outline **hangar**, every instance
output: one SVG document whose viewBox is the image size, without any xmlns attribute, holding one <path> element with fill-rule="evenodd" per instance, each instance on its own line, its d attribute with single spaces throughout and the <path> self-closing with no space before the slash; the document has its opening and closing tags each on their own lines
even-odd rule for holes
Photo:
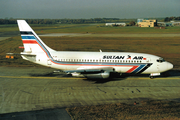
<svg viewBox="0 0 180 120">
<path fill-rule="evenodd" d="M 163 26 L 180 26 L 180 21 L 172 21 L 168 22 L 158 22 L 158 25 Z"/>
<path fill-rule="evenodd" d="M 104 25 L 109 26 L 126 26 L 126 23 L 107 23 Z"/>
</svg>

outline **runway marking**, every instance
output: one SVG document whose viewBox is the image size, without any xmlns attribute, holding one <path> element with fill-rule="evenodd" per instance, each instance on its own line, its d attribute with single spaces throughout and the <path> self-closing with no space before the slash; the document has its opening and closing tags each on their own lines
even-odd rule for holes
<svg viewBox="0 0 180 120">
<path fill-rule="evenodd" d="M 29 79 L 27 78 L 34 79 L 87 79 L 85 78 L 68 77 L 38 77 L 24 76 L 0 76 L 0 78 L 20 78 Z M 151 79 L 148 77 L 130 77 L 128 78 L 124 78 L 126 80 L 134 79 L 138 80 L 143 79 L 150 80 L 154 80 L 165 79 L 163 80 L 172 79 L 180 79 L 180 78 L 176 77 L 162 78 L 157 78 Z M 121 79 L 122 79 L 122 78 L 118 78 Z"/>
</svg>

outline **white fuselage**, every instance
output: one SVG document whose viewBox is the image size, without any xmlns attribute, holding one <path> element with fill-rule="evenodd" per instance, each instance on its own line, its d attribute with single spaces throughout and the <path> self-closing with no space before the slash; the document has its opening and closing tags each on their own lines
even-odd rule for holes
<svg viewBox="0 0 180 120">
<path fill-rule="evenodd" d="M 154 55 L 139 53 L 119 52 L 67 52 L 69 51 L 61 52 L 57 51 L 53 51 L 49 53 L 44 52 L 36 54 L 36 57 L 32 62 L 46 66 L 66 71 L 67 70 L 87 69 L 91 69 L 107 67 L 113 67 L 116 72 L 125 73 L 140 73 L 144 74 L 159 73 L 166 71 L 170 69 L 173 67 L 171 63 L 164 61 L 157 61 L 161 58 L 159 57 Z"/>
<path fill-rule="evenodd" d="M 153 55 L 141 53 L 119 52 L 80 52 L 76 51 L 72 52 L 68 51 L 56 51 L 48 47 L 38 36 L 26 22 L 27 21 L 21 20 L 17 20 L 21 36 L 24 47 L 24 52 L 21 52 L 22 57 L 25 59 L 38 64 L 58 69 L 62 70 L 73 75 L 80 76 L 82 75 L 88 77 L 94 77 L 94 78 L 98 77 L 107 78 L 109 77 L 111 72 L 127 73 L 142 74 L 140 73 L 147 74 L 151 74 L 152 76 L 156 74 L 158 75 L 162 72 L 169 70 L 173 68 L 173 66 L 171 63 L 164 61 L 164 59 L 160 57 Z"/>
</svg>

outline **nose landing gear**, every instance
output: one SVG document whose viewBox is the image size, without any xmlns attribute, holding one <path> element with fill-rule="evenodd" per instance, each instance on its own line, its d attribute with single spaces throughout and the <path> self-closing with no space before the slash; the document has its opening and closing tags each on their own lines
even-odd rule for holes
<svg viewBox="0 0 180 120">
<path fill-rule="evenodd" d="M 150 76 L 149 75 L 150 79 L 154 79 L 154 76 Z"/>
</svg>

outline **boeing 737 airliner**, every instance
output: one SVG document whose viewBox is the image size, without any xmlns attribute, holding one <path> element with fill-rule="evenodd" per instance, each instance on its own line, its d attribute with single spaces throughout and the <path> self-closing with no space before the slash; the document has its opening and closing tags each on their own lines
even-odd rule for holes
<svg viewBox="0 0 180 120">
<path fill-rule="evenodd" d="M 26 22 L 25 20 L 17 20 L 17 21 L 21 35 L 23 44 L 24 46 L 24 51 L 20 53 L 23 59 L 39 64 L 45 66 L 57 69 L 62 70 L 68 74 L 72 74 L 72 76 L 80 77 L 93 78 L 109 78 L 111 72 L 122 73 L 145 74 L 150 74 L 151 79 L 154 76 L 160 75 L 161 72 L 164 72 L 173 68 L 173 65 L 162 58 L 154 55 L 146 54 L 142 53 L 120 52 L 102 52 L 100 49 L 100 52 L 86 52 L 56 51 L 48 47 L 38 36 Z"/>
</svg>

